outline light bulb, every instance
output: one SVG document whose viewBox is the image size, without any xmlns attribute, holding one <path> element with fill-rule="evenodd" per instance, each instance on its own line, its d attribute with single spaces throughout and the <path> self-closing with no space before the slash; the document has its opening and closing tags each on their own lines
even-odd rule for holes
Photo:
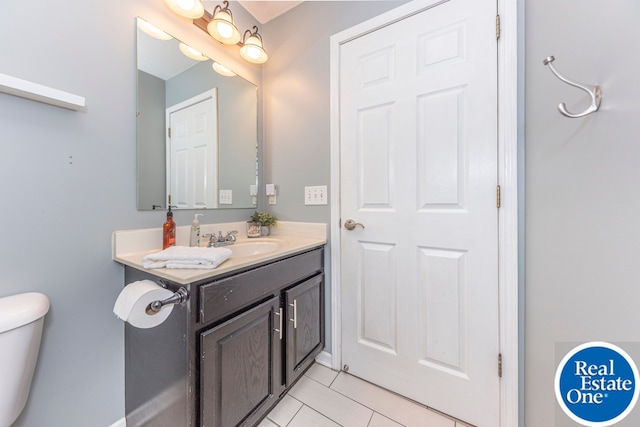
<svg viewBox="0 0 640 427">
<path fill-rule="evenodd" d="M 247 54 L 250 58 L 255 59 L 259 58 L 260 56 L 260 50 L 257 48 L 252 46 L 248 46 L 247 49 Z"/>
<path fill-rule="evenodd" d="M 217 30 L 221 37 L 227 39 L 231 37 L 233 33 L 233 29 L 232 28 L 228 23 L 224 22 L 218 22 L 217 25 Z"/>
<path fill-rule="evenodd" d="M 196 6 L 196 4 L 195 0 L 177 0 L 176 2 L 181 8 L 185 10 L 190 11 Z"/>
</svg>

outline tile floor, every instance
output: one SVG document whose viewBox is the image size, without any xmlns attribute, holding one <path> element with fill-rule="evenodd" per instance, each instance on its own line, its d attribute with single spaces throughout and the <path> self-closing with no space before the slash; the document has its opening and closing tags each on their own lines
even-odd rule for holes
<svg viewBox="0 0 640 427">
<path fill-rule="evenodd" d="M 337 372 L 315 363 L 257 427 L 417 427 L 472 427 L 459 421 L 442 415 L 416 403 L 343 372 Z"/>
</svg>

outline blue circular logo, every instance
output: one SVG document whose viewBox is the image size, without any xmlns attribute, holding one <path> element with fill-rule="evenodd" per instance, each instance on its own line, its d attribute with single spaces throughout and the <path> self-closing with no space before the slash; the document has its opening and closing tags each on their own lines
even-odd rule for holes
<svg viewBox="0 0 640 427">
<path fill-rule="evenodd" d="M 591 427 L 604 427 L 613 425 L 627 416 L 633 409 L 637 401 L 639 393 L 638 383 L 639 379 L 638 370 L 634 362 L 626 352 L 617 346 L 604 342 L 589 342 L 576 347 L 566 354 L 557 369 L 555 377 L 555 392 L 557 401 L 567 416 L 581 425 Z"/>
</svg>

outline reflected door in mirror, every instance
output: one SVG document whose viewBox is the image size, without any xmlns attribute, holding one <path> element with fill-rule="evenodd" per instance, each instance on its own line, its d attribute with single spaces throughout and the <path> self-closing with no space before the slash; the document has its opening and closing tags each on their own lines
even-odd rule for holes
<svg viewBox="0 0 640 427">
<path fill-rule="evenodd" d="M 217 92 L 215 88 L 167 109 L 167 122 L 169 126 L 167 145 L 167 157 L 170 165 L 167 186 L 172 202 L 176 208 L 191 209 L 213 208 L 217 207 L 217 157 L 218 150 L 217 135 Z"/>
</svg>

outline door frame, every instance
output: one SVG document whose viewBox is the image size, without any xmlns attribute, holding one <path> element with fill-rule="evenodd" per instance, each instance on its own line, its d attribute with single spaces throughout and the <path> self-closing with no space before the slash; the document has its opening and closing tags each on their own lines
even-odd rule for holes
<svg viewBox="0 0 640 427">
<path fill-rule="evenodd" d="M 498 53 L 498 180 L 501 190 L 501 204 L 498 211 L 499 279 L 499 347 L 502 358 L 502 377 L 500 383 L 500 426 L 519 426 L 521 415 L 519 410 L 521 391 L 520 375 L 522 365 L 520 346 L 522 341 L 521 332 L 519 278 L 519 252 L 518 137 L 519 113 L 522 109 L 518 99 L 518 42 L 519 0 L 496 0 L 501 30 L 497 45 Z M 339 93 L 340 48 L 342 44 L 380 28 L 450 0 L 414 0 L 330 37 L 330 91 L 331 207 L 330 248 L 331 272 L 331 369 L 341 370 L 341 345 L 342 331 L 341 314 L 340 185 Z"/>
</svg>

